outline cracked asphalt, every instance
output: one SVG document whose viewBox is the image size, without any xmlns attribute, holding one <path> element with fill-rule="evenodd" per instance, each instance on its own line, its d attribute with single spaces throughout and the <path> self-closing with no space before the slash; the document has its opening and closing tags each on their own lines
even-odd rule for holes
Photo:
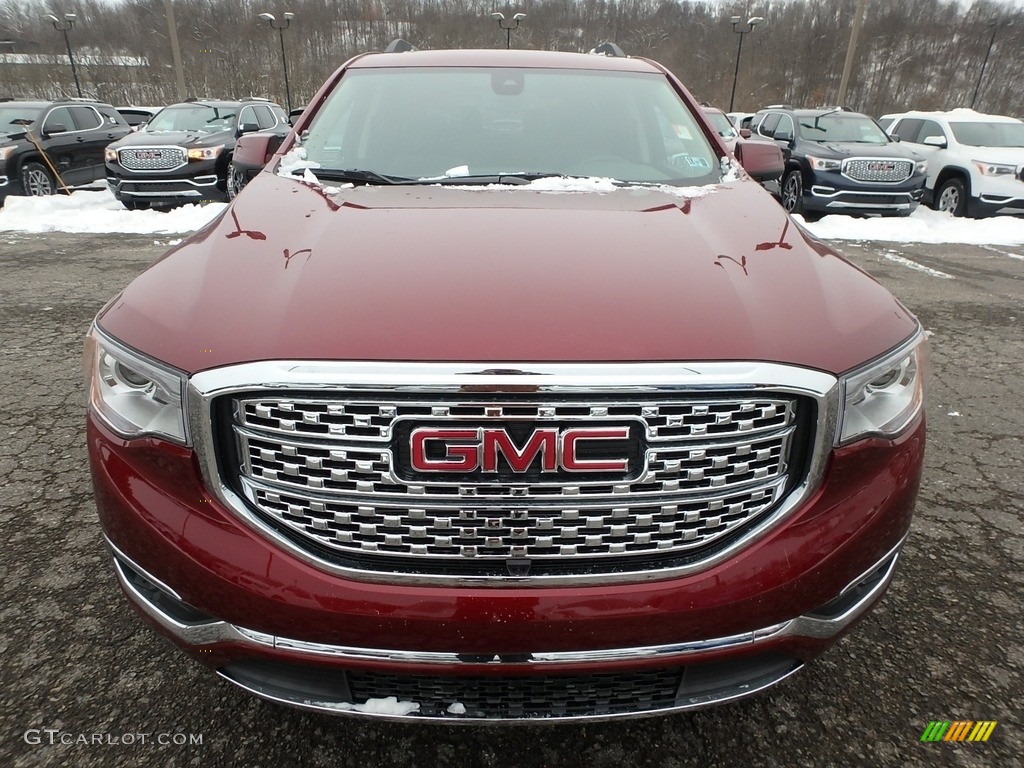
<svg viewBox="0 0 1024 768">
<path fill-rule="evenodd" d="M 273 706 L 249 697 L 182 656 L 139 621 L 119 592 L 96 520 L 84 448 L 81 340 L 98 308 L 166 249 L 166 236 L 0 234 L 0 316 L 2 320 L 0 435 L 0 532 L 0 674 L 3 728 L 0 732 L 0 766 L 39 766 L 481 766 L 809 766 L 993 766 L 1013 768 L 1023 765 L 1024 649 L 1021 606 L 1024 572 L 1024 247 L 841 244 L 837 247 L 901 297 L 932 333 L 927 465 L 913 529 L 893 585 L 879 607 L 823 658 L 763 695 L 703 712 L 605 724 L 475 728 L 378 723 L 316 715 Z M 996 720 L 998 725 L 987 743 L 921 743 L 920 735 L 931 720 Z"/>
</svg>

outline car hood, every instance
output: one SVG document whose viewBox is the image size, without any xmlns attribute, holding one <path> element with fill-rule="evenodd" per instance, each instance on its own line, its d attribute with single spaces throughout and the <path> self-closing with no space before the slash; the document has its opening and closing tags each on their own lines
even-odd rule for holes
<svg viewBox="0 0 1024 768">
<path fill-rule="evenodd" d="M 209 133 L 177 131 L 159 132 L 138 131 L 128 135 L 109 145 L 110 149 L 121 149 L 131 147 L 166 146 L 203 147 L 219 145 L 233 140 L 234 136 L 233 131 L 221 131 Z"/>
<path fill-rule="evenodd" d="M 1010 164 L 1019 165 L 1024 164 L 1024 148 L 1010 147 L 986 147 L 964 146 L 964 150 L 969 150 L 973 158 L 985 163 Z"/>
<path fill-rule="evenodd" d="M 99 326 L 123 342 L 189 373 L 234 363 L 273 359 L 529 362 L 754 360 L 790 363 L 839 373 L 874 357 L 910 336 L 917 322 L 882 286 L 801 230 L 757 183 L 746 179 L 700 189 L 625 188 L 586 192 L 535 185 L 470 189 L 454 186 L 365 186 L 332 191 L 264 171 L 220 217 L 143 273 L 99 315 Z"/>
<path fill-rule="evenodd" d="M 851 142 L 819 142 L 821 143 L 807 143 L 807 153 L 812 155 L 838 158 L 857 157 L 891 158 L 902 160 L 918 160 L 923 158 L 911 149 L 903 146 L 896 142 L 885 144 L 874 144 Z"/>
</svg>

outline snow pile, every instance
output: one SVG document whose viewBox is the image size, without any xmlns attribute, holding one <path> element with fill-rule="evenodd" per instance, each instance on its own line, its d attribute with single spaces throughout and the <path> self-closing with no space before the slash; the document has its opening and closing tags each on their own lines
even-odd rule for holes
<svg viewBox="0 0 1024 768">
<path fill-rule="evenodd" d="M 462 715 L 466 713 L 466 708 L 464 704 L 460 702 L 456 702 L 448 706 L 446 711 L 451 714 L 458 715 Z"/>
<path fill-rule="evenodd" d="M 383 698 L 369 698 L 366 702 L 359 704 L 344 702 L 316 702 L 306 701 L 307 704 L 339 710 L 381 715 L 406 716 L 420 709 L 420 703 L 405 701 L 400 701 L 394 696 Z"/>
<path fill-rule="evenodd" d="M 168 211 L 147 210 L 129 211 L 122 206 L 109 190 L 98 191 L 82 190 L 69 195 L 56 195 L 48 197 L 7 197 L 0 212 L 0 231 L 12 231 L 36 233 L 54 232 L 155 234 L 188 233 L 201 228 L 226 208 L 225 203 L 211 203 L 203 206 L 191 204 Z"/>
<path fill-rule="evenodd" d="M 1007 245 L 1024 244 L 1024 218 L 1007 216 L 976 220 L 956 218 L 920 205 L 908 218 L 855 218 L 843 215 L 829 215 L 814 223 L 804 223 L 801 217 L 797 217 L 806 228 L 819 238 L 825 240 L 861 240 L 931 244 L 950 243 L 981 245 Z"/>
</svg>

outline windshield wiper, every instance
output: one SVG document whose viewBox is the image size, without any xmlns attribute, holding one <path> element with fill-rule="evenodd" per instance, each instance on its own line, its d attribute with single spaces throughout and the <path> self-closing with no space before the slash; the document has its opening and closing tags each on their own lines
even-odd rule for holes
<svg viewBox="0 0 1024 768">
<path fill-rule="evenodd" d="M 383 175 L 371 170 L 315 168 L 308 168 L 318 179 L 354 183 L 391 185 L 396 184 L 417 183 L 417 180 L 401 177 Z M 296 170 L 292 173 L 302 172 L 307 169 L 303 167 Z"/>
<path fill-rule="evenodd" d="M 424 184 L 456 185 L 463 184 L 477 185 L 484 184 L 503 184 L 516 185 L 527 184 L 532 181 L 545 178 L 573 178 L 568 174 L 557 172 L 507 172 L 471 175 L 457 175 L 423 178 L 417 181 Z"/>
</svg>

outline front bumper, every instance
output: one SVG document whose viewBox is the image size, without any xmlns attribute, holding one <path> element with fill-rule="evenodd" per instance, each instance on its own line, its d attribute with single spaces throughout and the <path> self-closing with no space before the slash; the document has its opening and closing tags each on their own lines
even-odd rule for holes
<svg viewBox="0 0 1024 768">
<path fill-rule="evenodd" d="M 122 441 L 90 417 L 87 431 L 100 519 L 114 552 L 119 579 L 135 607 L 164 634 L 229 680 L 261 697 L 309 709 L 387 717 L 465 721 L 586 719 L 645 715 L 699 707 L 748 695 L 780 681 L 822 652 L 870 608 L 887 586 L 909 524 L 920 476 L 924 442 L 923 418 L 895 441 L 868 440 L 833 451 L 822 487 L 782 523 L 727 560 L 684 577 L 635 584 L 508 588 L 374 584 L 329 574 L 278 548 L 220 505 L 204 487 L 194 453 L 156 440 Z"/>
<path fill-rule="evenodd" d="M 227 201 L 225 174 L 219 171 L 214 160 L 189 163 L 171 171 L 132 171 L 110 162 L 106 162 L 106 176 L 107 186 L 117 199 L 123 202 L 148 203 L 188 203 L 223 202 Z"/>
<path fill-rule="evenodd" d="M 803 204 L 806 209 L 826 213 L 854 213 L 892 215 L 908 215 L 917 208 L 923 199 L 925 175 L 916 175 L 900 183 L 858 182 L 836 172 L 823 171 L 805 175 Z"/>
</svg>

